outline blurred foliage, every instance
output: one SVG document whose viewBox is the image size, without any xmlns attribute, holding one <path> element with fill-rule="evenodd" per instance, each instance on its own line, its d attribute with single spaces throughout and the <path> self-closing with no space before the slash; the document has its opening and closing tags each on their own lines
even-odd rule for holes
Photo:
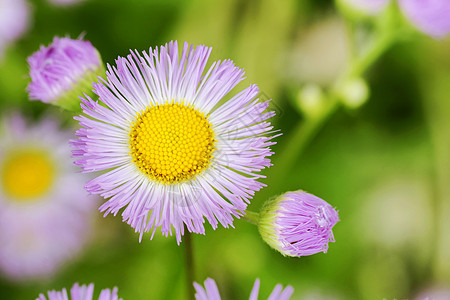
<svg viewBox="0 0 450 300">
<path fill-rule="evenodd" d="M 267 296 L 277 282 L 295 287 L 294 300 L 309 297 L 333 299 L 377 299 L 412 298 L 420 290 L 438 284 L 450 287 L 449 233 L 450 223 L 450 38 L 440 41 L 419 35 L 393 46 L 365 75 L 371 91 L 369 102 L 359 109 L 340 108 L 330 118 L 295 162 L 282 186 L 268 194 L 256 195 L 248 209 L 257 211 L 266 198 L 290 190 L 303 189 L 324 199 L 339 209 L 341 221 L 334 228 L 336 243 L 330 245 L 328 253 L 299 258 L 284 258 L 263 243 L 255 226 L 242 220 L 236 220 L 234 229 L 207 229 L 205 236 L 194 234 L 195 279 L 202 283 L 207 276 L 215 279 L 225 299 L 246 299 L 256 277 L 261 279 L 261 296 Z M 25 36 L 9 48 L 0 66 L 0 108 L 3 113 L 16 109 L 22 110 L 30 116 L 36 116 L 46 109 L 60 111 L 36 102 L 29 102 L 25 90 L 28 81 L 26 57 L 43 45 L 49 44 L 55 35 L 76 37 L 82 34 L 101 52 L 104 62 L 112 64 L 117 56 L 127 54 L 129 49 L 145 50 L 173 40 L 213 46 L 212 59 L 233 59 L 238 66 L 245 68 L 248 79 L 237 88 L 256 82 L 268 98 L 272 98 L 278 113 L 273 123 L 283 133 L 273 148 L 276 154 L 289 139 L 292 128 L 304 119 L 293 105 L 292 97 L 299 88 L 295 79 L 287 77 L 284 70 L 293 65 L 291 51 L 311 26 L 337 14 L 332 1 L 256 0 L 207 1 L 88 0 L 72 6 L 56 7 L 43 0 L 35 0 L 33 4 L 33 25 Z M 183 299 L 185 295 L 185 260 L 182 246 L 177 246 L 174 238 L 155 237 L 151 242 L 148 235 L 138 244 L 138 236 L 117 216 L 104 218 L 98 212 L 95 237 L 88 250 L 49 281 L 28 283 L 12 283 L 5 279 L 0 280 L 1 299 L 30 299 L 49 289 L 70 288 L 74 282 L 87 283 L 94 282 L 97 290 L 118 285 L 122 299 Z M 393 187 L 392 195 L 404 195 L 416 206 L 406 207 L 394 204 L 400 198 L 393 197 L 391 202 L 377 197 L 382 189 Z M 416 222 L 424 225 L 425 231 L 419 234 L 412 231 Z M 406 220 L 403 227 L 394 222 L 398 218 Z M 60 112 L 62 119 L 70 119 L 70 115 Z M 334 48 L 325 42 L 320 47 Z M 263 181 L 270 186 L 271 177 Z M 391 213 L 383 215 L 377 214 L 386 210 Z"/>
</svg>

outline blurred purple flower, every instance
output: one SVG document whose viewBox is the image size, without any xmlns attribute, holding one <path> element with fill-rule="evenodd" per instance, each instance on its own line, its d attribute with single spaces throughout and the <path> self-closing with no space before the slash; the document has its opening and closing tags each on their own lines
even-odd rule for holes
<svg viewBox="0 0 450 300">
<path fill-rule="evenodd" d="M 92 283 L 86 286 L 86 285 L 79 286 L 76 282 L 71 289 L 70 294 L 70 298 L 65 288 L 61 291 L 48 291 L 48 299 L 44 294 L 40 294 L 36 300 L 92 300 L 94 291 L 94 284 Z M 123 299 L 118 297 L 118 288 L 114 287 L 113 289 L 103 289 L 100 294 L 98 300 L 121 300 Z"/>
<path fill-rule="evenodd" d="M 4 119 L 0 131 L 0 271 L 12 280 L 41 279 L 52 275 L 67 261 L 80 252 L 89 236 L 90 229 L 89 222 L 95 202 L 84 191 L 83 186 L 86 176 L 78 173 L 70 160 L 69 138 L 74 133 L 60 130 L 56 121 L 49 118 L 28 127 L 23 118 L 17 115 L 12 117 Z"/>
<path fill-rule="evenodd" d="M 78 39 L 63 38 L 55 37 L 51 45 L 47 47 L 41 46 L 40 50 L 32 54 L 27 60 L 29 64 L 31 81 L 27 88 L 31 100 L 38 100 L 47 103 L 57 104 L 69 109 L 75 107 L 80 108 L 78 95 L 90 90 L 92 81 L 96 79 L 96 75 L 101 73 L 103 69 L 101 58 L 98 52 L 89 41 Z"/>
<path fill-rule="evenodd" d="M 408 19 L 421 31 L 435 38 L 442 38 L 450 33 L 450 0 L 399 0 L 400 7 Z"/>
<path fill-rule="evenodd" d="M 325 201 L 315 196 L 300 190 L 286 193 L 274 199 L 267 201 L 261 210 L 258 225 L 262 238 L 272 247 L 286 256 L 292 256 L 297 257 L 311 255 L 320 252 L 326 253 L 328 248 L 328 242 L 334 242 L 332 227 L 339 221 L 337 211 Z"/>
<path fill-rule="evenodd" d="M 219 291 L 216 283 L 212 278 L 207 278 L 204 283 L 205 287 L 204 289 L 199 283 L 194 282 L 194 285 L 196 292 L 195 296 L 197 300 L 219 300 L 221 299 Z M 281 284 L 277 284 L 272 292 L 268 298 L 268 300 L 289 300 L 294 291 L 293 286 L 287 286 L 284 290 Z M 256 279 L 250 295 L 249 300 L 257 300 L 259 292 L 260 284 L 260 280 Z"/>
<path fill-rule="evenodd" d="M 201 45 L 195 48 L 186 42 L 180 54 L 177 42 L 171 42 L 163 46 L 140 54 L 135 50 L 126 58 L 118 57 L 115 67 L 108 66 L 107 79 L 92 85 L 102 104 L 88 97 L 82 100 L 84 114 L 76 118 L 82 127 L 77 132 L 78 139 L 73 141 L 75 163 L 81 166 L 85 172 L 105 171 L 100 175 L 87 183 L 86 188 L 91 194 L 99 194 L 109 199 L 99 210 L 116 215 L 122 208 L 126 207 L 122 214 L 123 219 L 139 233 L 141 239 L 144 232 L 152 231 L 152 238 L 158 226 L 166 237 L 174 230 L 178 244 L 184 232 L 184 225 L 191 232 L 204 234 L 205 216 L 214 229 L 220 223 L 225 227 L 232 226 L 234 217 L 240 217 L 255 192 L 265 186 L 258 181 L 262 169 L 271 165 L 269 157 L 273 154 L 269 147 L 274 144 L 272 127 L 268 120 L 275 112 L 266 112 L 269 102 L 255 99 L 260 89 L 253 84 L 219 106 L 220 101 L 243 79 L 244 71 L 228 60 L 214 62 L 205 75 L 205 68 L 212 49 Z"/>
<path fill-rule="evenodd" d="M 23 35 L 29 26 L 30 20 L 30 9 L 28 3 L 24 0 L 0 0 L 0 59 L 2 58 L 3 52 L 6 46 L 14 41 Z"/>
</svg>

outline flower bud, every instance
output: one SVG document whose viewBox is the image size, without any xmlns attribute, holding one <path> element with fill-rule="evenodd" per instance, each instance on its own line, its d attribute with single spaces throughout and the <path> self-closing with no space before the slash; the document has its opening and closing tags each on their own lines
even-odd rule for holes
<svg viewBox="0 0 450 300">
<path fill-rule="evenodd" d="M 96 76 L 104 73 L 104 69 L 100 55 L 90 42 L 79 39 L 61 38 L 55 37 L 51 45 L 47 47 L 41 46 L 40 50 L 31 55 L 27 60 L 29 64 L 31 81 L 27 88 L 31 100 L 38 100 L 46 103 L 50 103 L 72 111 L 76 111 L 80 110 L 80 101 L 78 95 L 91 91 L 91 83 L 96 80 Z"/>
<path fill-rule="evenodd" d="M 258 227 L 263 240 L 267 242 L 270 246 L 281 253 L 285 256 L 299 257 L 314 254 L 320 252 L 326 253 L 328 248 L 328 242 L 334 242 L 334 237 L 332 232 L 332 228 L 339 220 L 337 211 L 333 207 L 323 200 L 309 193 L 300 190 L 293 192 L 288 192 L 266 202 L 261 211 L 259 216 Z"/>
</svg>

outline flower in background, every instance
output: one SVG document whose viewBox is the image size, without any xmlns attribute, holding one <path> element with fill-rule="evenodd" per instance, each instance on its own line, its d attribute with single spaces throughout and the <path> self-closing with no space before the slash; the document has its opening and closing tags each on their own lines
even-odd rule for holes
<svg viewBox="0 0 450 300">
<path fill-rule="evenodd" d="M 61 291 L 57 291 L 53 290 L 48 292 L 48 299 L 44 294 L 40 294 L 36 300 L 92 300 L 94 291 L 94 284 L 92 283 L 86 286 L 86 285 L 79 286 L 76 282 L 71 289 L 70 294 L 70 298 L 65 288 Z M 98 300 L 120 300 L 123 298 L 118 298 L 118 288 L 114 287 L 113 289 L 103 289 L 100 294 Z"/>
<path fill-rule="evenodd" d="M 29 64 L 31 81 L 27 88 L 31 100 L 36 100 L 57 105 L 72 111 L 80 111 L 80 101 L 78 95 L 91 90 L 91 85 L 98 75 L 103 73 L 104 69 L 100 55 L 90 42 L 79 39 L 61 38 L 55 37 L 51 45 L 47 47 L 41 46 L 40 50 L 32 54 L 27 60 Z"/>
<path fill-rule="evenodd" d="M 22 117 L 15 115 L 13 117 L 4 119 L 0 129 L 0 270 L 11 280 L 23 280 L 44 278 L 52 275 L 67 261 L 79 253 L 88 238 L 90 230 L 89 222 L 94 203 L 83 189 L 83 183 L 86 179 L 85 175 L 76 173 L 76 169 L 70 161 L 70 151 L 68 143 L 72 131 L 61 131 L 54 120 L 47 119 L 28 127 Z"/>
<path fill-rule="evenodd" d="M 410 21 L 421 31 L 435 38 L 442 38 L 450 33 L 450 0 L 399 0 L 399 4 L 403 12 Z"/>
<path fill-rule="evenodd" d="M 108 66 L 107 79 L 93 85 L 101 103 L 88 98 L 82 100 L 84 115 L 76 118 L 82 127 L 77 132 L 78 139 L 73 141 L 74 156 L 85 172 L 106 171 L 86 184 L 88 192 L 110 198 L 100 209 L 106 213 L 117 214 L 121 208 L 126 207 L 122 214 L 124 220 L 142 235 L 153 228 L 152 237 L 159 225 L 164 235 L 172 235 L 173 227 L 178 244 L 184 232 L 184 225 L 191 232 L 204 234 L 204 217 L 216 229 L 219 221 L 225 228 L 233 224 L 233 217 L 240 217 L 255 192 L 265 186 L 257 181 L 262 176 L 257 172 L 271 165 L 268 157 L 273 154 L 268 146 L 274 145 L 272 127 L 268 120 L 275 112 L 265 112 L 269 104 L 256 98 L 260 89 L 253 84 L 223 103 L 219 103 L 243 78 L 244 71 L 228 60 L 214 62 L 205 75 L 204 70 L 212 48 L 204 46 L 193 47 L 185 43 L 180 59 L 177 42 L 171 42 L 167 45 L 141 54 L 133 50 L 127 58 L 118 57 L 115 67 Z"/>
<path fill-rule="evenodd" d="M 221 299 L 219 291 L 216 283 L 212 278 L 207 278 L 204 283 L 205 288 L 195 282 L 194 281 L 194 285 L 196 292 L 195 296 L 197 300 L 219 300 Z M 268 300 L 289 300 L 294 291 L 293 286 L 287 286 L 284 290 L 281 284 L 277 284 L 272 292 L 268 298 Z M 260 280 L 256 279 L 250 295 L 249 300 L 257 300 L 259 292 L 260 284 Z"/>
<path fill-rule="evenodd" d="M 0 0 L 0 61 L 7 45 L 13 42 L 19 38 L 25 33 L 29 26 L 30 18 L 30 9 L 28 3 L 24 0 Z"/>
<path fill-rule="evenodd" d="M 326 253 L 328 248 L 328 242 L 334 242 L 332 228 L 339 220 L 337 211 L 325 201 L 309 193 L 300 190 L 293 192 L 288 192 L 274 199 L 267 201 L 261 210 L 258 223 L 259 230 L 262 237 L 270 246 L 284 255 L 297 257 L 311 255 L 320 252 Z"/>
</svg>

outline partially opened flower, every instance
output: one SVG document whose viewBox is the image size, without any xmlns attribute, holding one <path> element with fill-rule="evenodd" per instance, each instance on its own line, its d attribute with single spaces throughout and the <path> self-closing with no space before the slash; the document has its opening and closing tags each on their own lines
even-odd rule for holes
<svg viewBox="0 0 450 300">
<path fill-rule="evenodd" d="M 450 33 L 450 0 L 399 0 L 400 7 L 406 16 L 419 30 L 433 37 L 440 38 L 444 37 Z"/>
<path fill-rule="evenodd" d="M 203 73 L 212 48 L 201 46 L 194 48 L 186 43 L 179 54 L 177 41 L 141 54 L 134 50 L 127 58 L 118 57 L 115 67 L 108 66 L 107 79 L 94 84 L 95 92 L 99 97 L 100 103 L 89 98 L 83 99 L 83 115 L 77 118 L 82 126 L 77 133 L 78 139 L 73 142 L 76 163 L 86 172 L 105 171 L 100 175 L 86 184 L 88 192 L 101 195 L 109 200 L 100 208 L 106 213 L 117 214 L 121 208 L 126 207 L 122 214 L 123 219 L 140 233 L 156 230 L 160 226 L 164 235 L 172 235 L 173 229 L 179 243 L 185 227 L 191 232 L 204 233 L 204 217 L 215 229 L 219 221 L 225 228 L 233 224 L 233 217 L 239 217 L 256 191 L 264 185 L 256 181 L 263 176 L 258 174 L 261 169 L 270 166 L 272 128 L 266 120 L 273 116 L 274 112 L 265 112 L 269 104 L 256 98 L 259 90 L 256 85 L 252 85 L 227 100 L 226 96 L 243 78 L 244 72 L 228 60 L 214 62 L 208 71 Z"/>
<path fill-rule="evenodd" d="M 54 290 L 47 293 L 48 299 L 44 294 L 40 294 L 36 300 L 92 300 L 97 298 L 93 298 L 94 290 L 94 284 L 92 283 L 88 285 L 83 285 L 81 286 L 76 282 L 70 290 L 70 297 L 65 288 L 61 291 L 56 291 Z M 113 289 L 103 289 L 100 293 L 98 300 L 122 300 L 118 296 L 118 288 L 114 287 Z"/>
<path fill-rule="evenodd" d="M 273 248 L 286 256 L 293 256 L 297 257 L 311 255 L 320 252 L 327 252 L 329 241 L 334 242 L 334 237 L 332 232 L 332 228 L 339 220 L 337 212 L 333 207 L 323 200 L 306 192 L 300 190 L 293 192 L 289 192 L 279 196 L 266 202 L 260 213 L 258 223 L 259 230 L 263 239 Z"/>
<path fill-rule="evenodd" d="M 70 161 L 69 137 L 73 134 L 70 130 L 62 131 L 54 120 L 48 119 L 28 127 L 22 117 L 15 115 L 10 118 L 6 118 L 0 126 L 0 271 L 11 280 L 41 279 L 53 274 L 67 261 L 79 253 L 89 236 L 90 228 L 89 222 L 94 203 L 83 189 L 83 183 L 86 179 L 85 175 L 76 173 L 76 169 Z"/>
<path fill-rule="evenodd" d="M 79 95 L 91 91 L 91 83 L 96 80 L 96 76 L 103 73 L 104 69 L 100 55 L 90 42 L 79 39 L 61 38 L 55 37 L 51 45 L 47 47 L 41 46 L 41 48 L 27 59 L 30 67 L 30 73 L 31 81 L 27 88 L 31 100 L 36 100 L 57 105 L 72 111 L 80 111 L 80 102 Z"/>
<path fill-rule="evenodd" d="M 29 27 L 30 19 L 30 9 L 28 3 L 24 0 L 0 0 L 0 61 L 7 45 L 13 42 L 23 35 Z"/>
<path fill-rule="evenodd" d="M 207 278 L 204 283 L 204 288 L 198 283 L 194 282 L 194 285 L 196 292 L 195 296 L 197 300 L 219 300 L 221 299 L 219 291 L 216 283 L 212 278 Z M 277 284 L 272 292 L 268 298 L 268 300 L 289 300 L 294 291 L 293 286 L 288 286 L 283 289 L 282 284 Z M 248 300 L 258 300 L 259 291 L 260 285 L 260 280 L 256 279 Z"/>
</svg>

